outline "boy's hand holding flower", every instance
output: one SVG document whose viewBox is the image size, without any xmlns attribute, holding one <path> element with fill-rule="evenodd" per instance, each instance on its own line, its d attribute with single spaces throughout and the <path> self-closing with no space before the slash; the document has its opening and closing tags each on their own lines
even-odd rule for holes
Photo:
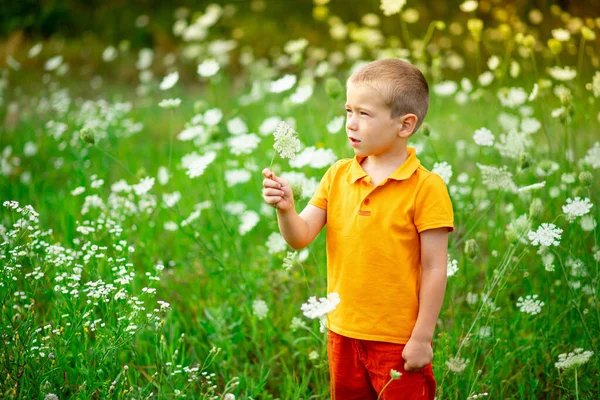
<svg viewBox="0 0 600 400">
<path fill-rule="evenodd" d="M 265 178 L 263 181 L 263 198 L 266 203 L 274 207 L 281 212 L 286 212 L 294 209 L 294 204 L 292 188 L 286 180 L 276 176 L 270 169 L 266 168 L 261 172 Z"/>
</svg>

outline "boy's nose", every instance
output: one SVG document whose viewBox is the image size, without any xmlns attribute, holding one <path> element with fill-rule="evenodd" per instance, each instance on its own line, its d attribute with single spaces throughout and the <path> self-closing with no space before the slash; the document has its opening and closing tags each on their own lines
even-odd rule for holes
<svg viewBox="0 0 600 400">
<path fill-rule="evenodd" d="M 346 122 L 346 128 L 352 130 L 356 130 L 358 126 L 357 122 L 356 121 L 353 117 L 347 117 Z"/>
</svg>

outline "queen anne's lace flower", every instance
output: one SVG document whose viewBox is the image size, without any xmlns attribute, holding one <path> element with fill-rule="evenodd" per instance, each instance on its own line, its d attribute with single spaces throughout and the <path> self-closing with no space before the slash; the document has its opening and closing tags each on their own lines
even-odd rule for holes
<svg viewBox="0 0 600 400">
<path fill-rule="evenodd" d="M 539 295 L 535 294 L 533 295 L 527 295 L 524 300 L 522 296 L 518 298 L 517 306 L 521 312 L 526 313 L 531 315 L 535 315 L 541 312 L 541 308 L 545 303 L 537 299 Z"/>
<path fill-rule="evenodd" d="M 568 198 L 566 201 L 567 204 L 562 207 L 562 211 L 566 214 L 567 218 L 570 222 L 574 221 L 576 218 L 588 214 L 593 206 L 589 198 L 576 197 L 575 199 Z"/>
<path fill-rule="evenodd" d="M 317 300 L 315 296 L 309 298 L 308 301 L 301 306 L 301 309 L 306 317 L 312 319 L 324 317 L 328 313 L 334 310 L 341 301 L 338 293 L 334 292 L 328 294 L 327 298 L 323 297 Z"/>
<path fill-rule="evenodd" d="M 588 362 L 591 357 L 594 353 L 593 351 L 585 351 L 581 348 L 577 348 L 572 352 L 567 353 L 569 354 L 563 353 L 558 356 L 558 362 L 555 363 L 555 367 L 559 369 L 568 369 L 582 365 Z"/>
<path fill-rule="evenodd" d="M 482 146 L 489 147 L 493 146 L 494 142 L 494 136 L 490 130 L 484 127 L 484 128 L 477 129 L 474 133 L 473 138 L 473 139 L 477 145 Z"/>
<path fill-rule="evenodd" d="M 563 230 L 557 227 L 551 223 L 542 223 L 540 227 L 538 227 L 537 231 L 531 231 L 528 233 L 528 237 L 532 244 L 535 246 L 541 245 L 542 247 L 557 246 L 559 245 L 561 237 Z"/>
<path fill-rule="evenodd" d="M 300 149 L 301 143 L 297 136 L 297 134 L 285 121 L 281 121 L 278 125 L 274 133 L 275 142 L 274 143 L 274 148 L 279 154 L 283 158 L 294 159 L 296 154 Z"/>
<path fill-rule="evenodd" d="M 447 360 L 445 364 L 450 370 L 458 374 L 462 373 L 468 364 L 470 360 L 456 357 L 452 357 Z"/>
<path fill-rule="evenodd" d="M 383 12 L 385 16 L 390 16 L 399 13 L 405 5 L 406 4 L 406 0 L 381 0 L 380 8 Z"/>
</svg>

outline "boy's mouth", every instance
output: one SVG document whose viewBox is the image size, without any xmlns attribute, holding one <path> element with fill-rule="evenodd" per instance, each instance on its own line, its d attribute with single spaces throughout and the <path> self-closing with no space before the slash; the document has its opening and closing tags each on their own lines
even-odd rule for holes
<svg viewBox="0 0 600 400">
<path fill-rule="evenodd" d="M 360 141 L 360 140 L 350 137 L 349 136 L 349 140 L 353 143 L 359 143 Z"/>
</svg>

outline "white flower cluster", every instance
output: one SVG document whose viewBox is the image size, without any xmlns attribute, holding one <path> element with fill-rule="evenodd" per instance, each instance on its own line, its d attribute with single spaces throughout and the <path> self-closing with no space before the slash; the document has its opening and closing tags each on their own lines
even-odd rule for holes
<svg viewBox="0 0 600 400">
<path fill-rule="evenodd" d="M 338 293 L 334 292 L 329 293 L 327 297 L 322 297 L 318 299 L 314 296 L 310 297 L 307 302 L 302 305 L 301 309 L 304 315 L 308 318 L 313 319 L 318 318 L 322 318 L 328 313 L 334 310 L 341 301 Z"/>
<path fill-rule="evenodd" d="M 569 354 L 563 353 L 558 356 L 558 361 L 554 364 L 556 368 L 561 369 L 568 369 L 582 365 L 588 362 L 594 353 L 591 351 L 585 351 L 581 348 L 577 348 L 572 352 L 567 353 Z"/>
<path fill-rule="evenodd" d="M 533 295 L 527 295 L 524 300 L 522 296 L 518 298 L 517 306 L 521 312 L 533 315 L 539 314 L 541 312 L 541 308 L 546 304 L 538 299 L 537 301 L 538 295 L 536 294 Z"/>
<path fill-rule="evenodd" d="M 540 227 L 535 231 L 529 231 L 528 236 L 529 239 L 534 246 L 542 245 L 542 247 L 557 246 L 560 244 L 561 235 L 563 231 L 562 229 L 558 228 L 552 223 L 542 223 Z"/>
<path fill-rule="evenodd" d="M 568 198 L 566 201 L 567 204 L 562 207 L 562 211 L 566 214 L 566 217 L 569 222 L 573 222 L 576 218 L 588 214 L 593 206 L 589 198 L 583 198 L 577 197 L 574 199 Z"/>
<path fill-rule="evenodd" d="M 456 373 L 458 374 L 462 373 L 468 364 L 470 360 L 456 357 L 452 357 L 447 360 L 445 364 L 451 371 Z"/>
<path fill-rule="evenodd" d="M 300 149 L 301 143 L 297 136 L 297 134 L 285 121 L 281 121 L 278 125 L 274 133 L 274 148 L 279 154 L 283 158 L 294 159 L 296 154 Z"/>
<path fill-rule="evenodd" d="M 260 299 L 256 299 L 258 300 L 254 300 L 252 304 L 254 315 L 260 320 L 264 319 L 267 315 L 269 310 L 267 305 L 265 301 Z"/>
</svg>

